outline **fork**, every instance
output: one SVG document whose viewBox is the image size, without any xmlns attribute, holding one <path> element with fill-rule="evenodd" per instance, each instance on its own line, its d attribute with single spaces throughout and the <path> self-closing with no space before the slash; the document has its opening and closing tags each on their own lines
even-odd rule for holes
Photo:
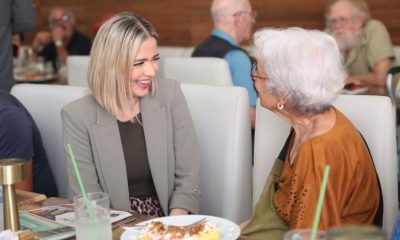
<svg viewBox="0 0 400 240">
<path fill-rule="evenodd" d="M 207 221 L 207 219 L 208 218 L 204 217 L 192 223 L 186 225 L 180 226 L 178 227 L 184 227 L 182 228 L 188 229 L 196 225 L 196 224 L 203 223 Z M 146 226 L 148 224 L 139 223 L 135 225 L 130 227 L 121 226 L 122 228 L 127 230 L 128 229 L 140 229 Z"/>
</svg>

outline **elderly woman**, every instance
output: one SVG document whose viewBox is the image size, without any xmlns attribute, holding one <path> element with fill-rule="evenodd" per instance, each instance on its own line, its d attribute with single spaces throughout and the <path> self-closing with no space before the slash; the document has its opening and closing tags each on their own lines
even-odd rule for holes
<svg viewBox="0 0 400 240">
<path fill-rule="evenodd" d="M 243 235 L 256 239 L 281 239 L 284 232 L 289 229 L 300 228 L 311 228 L 325 166 L 330 164 L 331 170 L 319 227 L 323 229 L 346 224 L 380 224 L 382 217 L 382 203 L 379 182 L 369 150 L 361 135 L 347 117 L 332 105 L 339 91 L 344 86 L 345 73 L 342 66 L 339 49 L 334 39 L 323 32 L 296 28 L 287 29 L 261 29 L 254 34 L 254 53 L 257 61 L 251 74 L 260 97 L 260 104 L 291 124 L 292 130 L 268 178 L 263 192 L 249 221 L 244 224 Z"/>
<path fill-rule="evenodd" d="M 62 111 L 64 142 L 72 145 L 82 178 L 87 191 L 92 192 L 103 191 L 109 194 L 112 207 L 117 209 L 130 210 L 138 213 L 158 216 L 197 213 L 199 209 L 199 154 L 195 129 L 184 96 L 177 81 L 155 78 L 159 67 L 159 55 L 157 47 L 158 36 L 151 24 L 138 15 L 130 13 L 120 13 L 107 21 L 100 27 L 92 47 L 88 72 L 88 83 L 92 93 L 66 106 Z M 74 194 L 79 193 L 79 186 L 72 168 L 68 161 L 69 178 Z"/>
</svg>

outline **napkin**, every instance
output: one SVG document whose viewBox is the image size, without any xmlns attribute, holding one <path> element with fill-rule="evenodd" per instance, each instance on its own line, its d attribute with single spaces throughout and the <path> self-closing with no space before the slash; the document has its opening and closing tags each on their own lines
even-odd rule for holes
<svg viewBox="0 0 400 240">
<path fill-rule="evenodd" d="M 0 239 L 3 240 L 19 240 L 18 236 L 14 234 L 11 230 L 4 230 L 6 231 L 1 231 L 0 234 Z"/>
</svg>

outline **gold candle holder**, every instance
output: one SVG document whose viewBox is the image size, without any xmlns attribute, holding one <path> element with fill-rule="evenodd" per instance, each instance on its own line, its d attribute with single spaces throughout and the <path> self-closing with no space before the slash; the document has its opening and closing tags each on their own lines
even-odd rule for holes
<svg viewBox="0 0 400 240">
<path fill-rule="evenodd" d="M 26 175 L 26 161 L 21 159 L 15 158 L 11 158 L 7 159 L 0 159 L 0 184 L 3 185 L 3 196 L 4 204 L 3 202 L 4 216 L 4 229 L 10 229 L 14 232 L 19 231 L 20 227 L 19 220 L 17 203 L 14 184 L 20 182 L 24 180 Z"/>
</svg>

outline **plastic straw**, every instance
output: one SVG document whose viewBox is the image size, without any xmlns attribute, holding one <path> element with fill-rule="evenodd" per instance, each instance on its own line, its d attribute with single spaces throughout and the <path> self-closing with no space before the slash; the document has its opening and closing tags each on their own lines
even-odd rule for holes
<svg viewBox="0 0 400 240">
<path fill-rule="evenodd" d="M 321 186 L 315 215 L 311 233 L 311 240 L 315 240 L 317 234 L 320 217 L 322 208 L 328 180 L 330 169 L 330 165 L 326 165 L 323 176 L 323 178 Z"/>
<path fill-rule="evenodd" d="M 67 144 L 67 146 L 70 157 L 73 167 L 75 171 L 78 182 L 82 195 L 84 199 L 84 205 L 85 205 L 88 212 L 89 216 L 92 221 L 94 221 L 94 214 L 92 209 L 89 204 L 89 200 L 88 199 L 87 194 L 84 187 L 76 161 L 73 153 L 72 148 L 70 144 Z"/>
</svg>

